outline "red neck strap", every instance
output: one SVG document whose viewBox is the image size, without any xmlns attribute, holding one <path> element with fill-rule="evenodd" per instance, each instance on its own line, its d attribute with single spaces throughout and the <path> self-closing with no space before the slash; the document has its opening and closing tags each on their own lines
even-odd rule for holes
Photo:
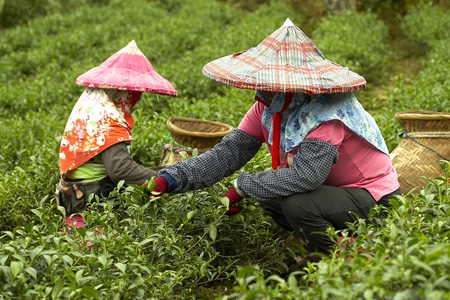
<svg viewBox="0 0 450 300">
<path fill-rule="evenodd" d="M 286 96 L 285 100 L 284 105 L 281 111 L 274 114 L 273 121 L 273 130 L 272 157 L 272 169 L 277 170 L 279 162 L 280 144 L 280 129 L 281 125 L 282 113 L 283 112 L 287 109 L 293 97 L 293 93 L 287 93 Z"/>
</svg>

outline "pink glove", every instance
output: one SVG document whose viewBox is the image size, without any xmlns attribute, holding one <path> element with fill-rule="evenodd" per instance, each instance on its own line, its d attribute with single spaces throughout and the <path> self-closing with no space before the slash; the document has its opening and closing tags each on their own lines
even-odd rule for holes
<svg viewBox="0 0 450 300">
<path fill-rule="evenodd" d="M 242 200 L 244 198 L 238 194 L 234 186 L 232 186 L 226 193 L 224 196 L 225 198 L 226 196 L 229 200 L 229 208 L 226 212 L 225 214 L 230 216 L 238 213 L 241 211 L 241 207 L 237 206 L 235 206 L 233 207 L 234 204 Z M 225 209 L 227 208 L 225 207 L 224 207 Z"/>
</svg>

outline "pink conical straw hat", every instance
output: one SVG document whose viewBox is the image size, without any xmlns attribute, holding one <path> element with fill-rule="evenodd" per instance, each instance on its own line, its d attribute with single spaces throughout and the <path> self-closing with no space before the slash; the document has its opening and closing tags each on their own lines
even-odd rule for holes
<svg viewBox="0 0 450 300">
<path fill-rule="evenodd" d="M 203 74 L 212 79 L 238 88 L 281 92 L 315 94 L 326 93 L 343 93 L 357 91 L 365 88 L 366 80 L 359 75 L 341 66 L 326 59 L 321 52 L 314 44 L 300 29 L 287 19 L 283 26 L 275 31 L 258 45 L 245 51 L 214 60 L 203 67 Z"/>
<path fill-rule="evenodd" d="M 134 40 L 125 47 L 111 56 L 99 66 L 92 69 L 79 76 L 76 80 L 76 84 L 88 87 L 125 90 L 147 92 L 173 96 L 178 96 L 178 93 L 169 81 L 157 73 L 149 61 L 137 46 Z"/>
</svg>

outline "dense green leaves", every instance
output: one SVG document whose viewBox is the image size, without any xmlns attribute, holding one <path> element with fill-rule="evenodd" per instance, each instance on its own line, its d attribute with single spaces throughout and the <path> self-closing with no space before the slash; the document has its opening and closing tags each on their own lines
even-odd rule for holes
<svg viewBox="0 0 450 300">
<path fill-rule="evenodd" d="M 427 43 L 432 43 L 433 41 L 446 39 L 450 39 L 450 17 L 448 12 L 442 10 L 438 7 L 431 4 L 433 3 L 421 3 L 419 6 L 413 7 L 405 17 L 401 25 L 404 32 L 410 37 L 420 42 Z"/>
<path fill-rule="evenodd" d="M 384 65 L 388 56 L 389 52 L 387 44 L 388 32 L 387 26 L 372 13 L 359 13 L 350 10 L 338 15 L 332 16 L 322 19 L 313 33 L 312 39 L 323 53 L 326 58 L 343 66 L 348 68 L 364 77 L 368 80 L 381 76 L 384 70 Z"/>
<path fill-rule="evenodd" d="M 104 6 L 82 6 L 72 13 L 56 13 L 1 32 L 0 37 L 0 229 L 0 298 L 143 299 L 229 298 L 256 299 L 343 298 L 386 299 L 421 298 L 445 299 L 449 292 L 449 179 L 448 163 L 443 164 L 446 174 L 434 180 L 416 196 L 408 195 L 392 200 L 393 208 L 386 219 L 369 222 L 360 220 L 339 234 L 350 237 L 356 234 L 355 242 L 341 249 L 331 258 L 310 266 L 306 272 L 290 272 L 290 268 L 305 251 L 296 237 L 277 226 L 258 204 L 251 199 L 241 201 L 242 212 L 233 217 L 224 216 L 222 197 L 236 174 L 207 189 L 174 196 L 163 196 L 149 201 L 151 187 L 133 186 L 124 187 L 103 202 L 92 199 L 91 209 L 85 213 L 87 228 L 64 234 L 62 230 L 63 209 L 56 207 L 53 197 L 54 186 L 58 179 L 58 152 L 61 135 L 70 111 L 84 88 L 74 85 L 76 77 L 101 62 L 134 39 L 158 72 L 174 84 L 181 97 L 175 98 L 145 94 L 133 113 L 135 123 L 132 156 L 141 164 L 152 166 L 159 164 L 162 146 L 170 141 L 166 120 L 172 117 L 201 118 L 237 126 L 245 112 L 253 105 L 254 92 L 229 87 L 206 78 L 200 73 L 204 64 L 214 59 L 253 47 L 282 24 L 287 17 L 302 27 L 303 17 L 281 1 L 263 5 L 251 12 L 240 10 L 219 0 L 118 1 L 100 1 Z M 449 31 L 439 29 L 448 24 L 448 12 L 427 4 L 411 9 L 403 18 L 401 27 L 406 37 L 426 45 L 427 57 L 417 78 L 405 83 L 401 74 L 396 76 L 397 88 L 386 96 L 387 105 L 369 106 L 391 150 L 397 145 L 400 129 L 393 115 L 399 111 L 412 109 L 449 111 Z M 372 13 L 348 11 L 336 16 L 329 15 L 321 19 L 311 36 L 326 57 L 370 77 L 385 76 L 382 65 L 391 62 L 386 25 Z M 255 172 L 270 168 L 270 160 L 265 147 L 243 170 Z"/>
<path fill-rule="evenodd" d="M 393 150 L 398 143 L 398 139 L 395 135 L 390 133 L 400 133 L 402 130 L 394 116 L 396 112 L 412 110 L 419 110 L 445 112 L 450 112 L 450 102 L 448 96 L 450 92 L 450 69 L 448 65 L 450 60 L 450 55 L 448 50 L 450 46 L 450 39 L 448 32 L 445 28 L 449 23 L 445 21 L 450 18 L 449 13 L 428 5 L 422 6 L 412 9 L 404 18 L 404 26 L 405 34 L 428 44 L 429 49 L 427 61 L 421 62 L 415 62 L 424 65 L 417 78 L 410 84 L 405 84 L 403 80 L 403 74 L 399 74 L 397 81 L 397 87 L 389 97 L 389 106 L 382 108 L 382 112 L 374 116 L 383 133 L 389 148 Z M 441 24 L 436 26 L 443 29 L 442 33 L 435 27 L 428 28 L 418 24 L 426 22 L 426 23 Z"/>
<path fill-rule="evenodd" d="M 393 206 L 385 220 L 378 217 L 380 206 L 372 211 L 372 222 L 359 220 L 340 233 L 346 237 L 356 236 L 352 243 L 342 243 L 332 257 L 310 266 L 306 270 L 292 273 L 286 278 L 279 278 L 275 276 L 266 277 L 257 266 L 240 268 L 236 276 L 238 285 L 234 288 L 237 292 L 223 299 L 239 299 L 245 295 L 249 299 L 318 299 L 403 299 L 407 298 L 430 299 L 447 299 L 450 294 L 450 280 L 448 271 L 450 267 L 450 219 L 449 208 L 450 185 L 448 179 L 450 165 L 447 161 L 443 165 L 445 177 L 430 180 L 430 184 L 417 195 L 407 195 L 390 200 Z M 336 237 L 336 232 L 330 230 L 329 235 Z M 343 241 L 350 242 L 348 238 Z"/>
</svg>

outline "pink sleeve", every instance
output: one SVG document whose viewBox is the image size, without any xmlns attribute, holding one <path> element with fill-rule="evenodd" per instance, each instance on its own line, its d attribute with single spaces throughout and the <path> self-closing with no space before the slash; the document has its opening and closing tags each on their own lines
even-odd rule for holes
<svg viewBox="0 0 450 300">
<path fill-rule="evenodd" d="M 342 143 L 348 129 L 341 121 L 337 120 L 332 120 L 330 121 L 322 122 L 314 129 L 309 132 L 305 138 L 310 139 L 314 139 L 327 142 L 333 145 L 338 148 Z"/>
<path fill-rule="evenodd" d="M 238 129 L 245 131 L 245 132 L 254 136 L 259 139 L 263 143 L 265 143 L 265 139 L 263 130 L 263 126 L 261 122 L 262 115 L 263 113 L 264 107 L 260 102 L 256 102 L 246 114 L 239 125 Z"/>
</svg>

